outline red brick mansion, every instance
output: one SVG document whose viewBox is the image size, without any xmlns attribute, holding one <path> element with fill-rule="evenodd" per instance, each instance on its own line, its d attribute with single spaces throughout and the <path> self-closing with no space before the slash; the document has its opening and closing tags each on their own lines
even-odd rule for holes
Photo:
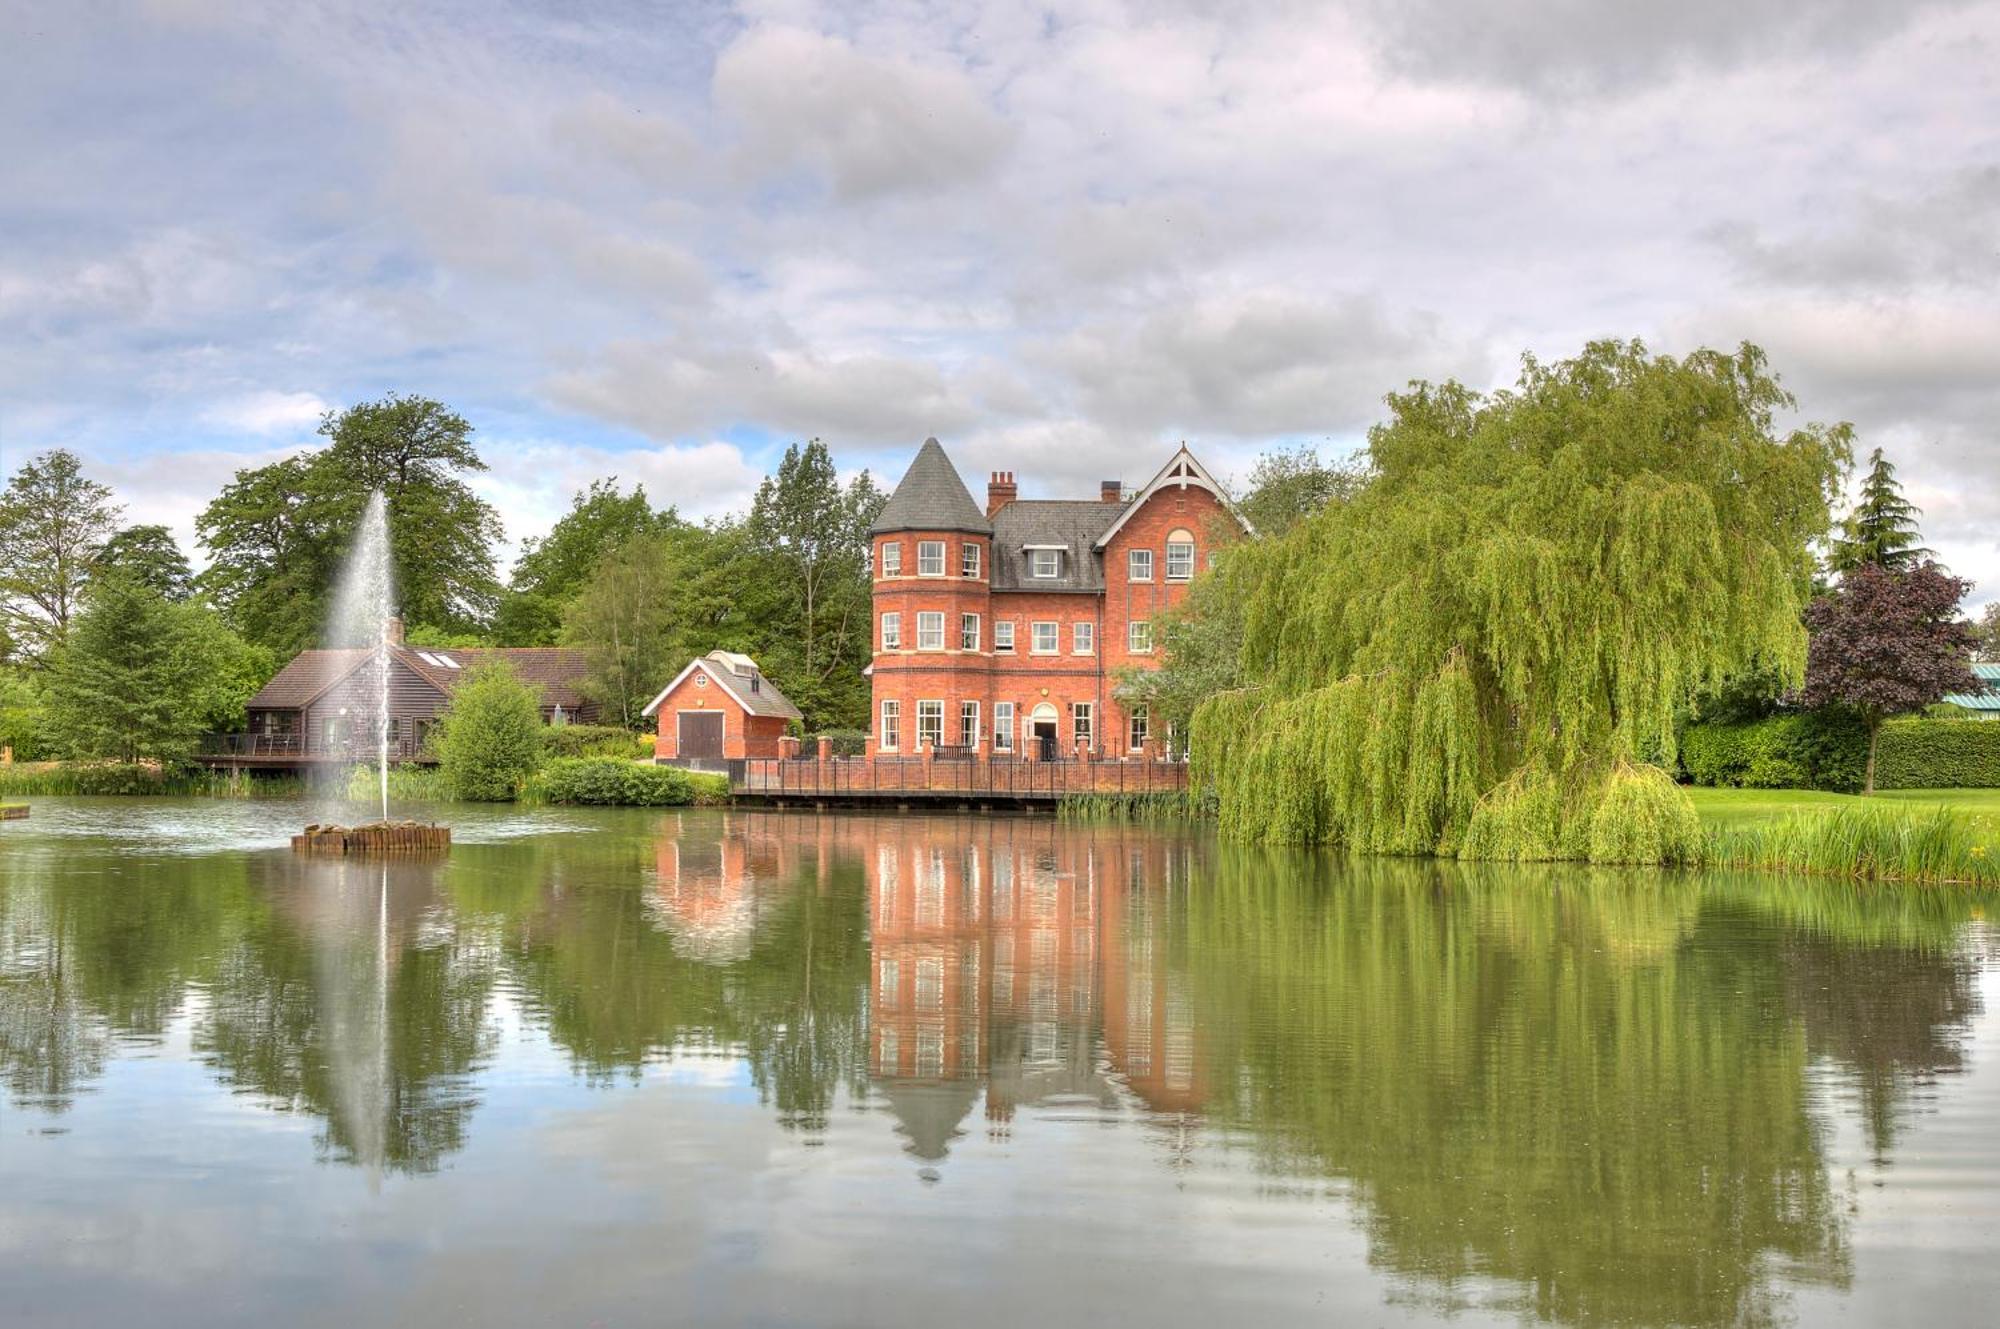
<svg viewBox="0 0 2000 1329">
<path fill-rule="evenodd" d="M 1168 735 L 1154 732 L 1145 707 L 1117 696 L 1118 671 L 1155 662 L 1154 623 L 1185 595 L 1188 581 L 1210 561 L 1213 545 L 1242 529 L 1219 485 L 1184 446 L 1145 486 L 1130 494 L 1116 481 L 1105 481 L 1095 500 L 1021 500 L 1012 473 L 994 472 L 982 510 L 935 438 L 923 446 L 871 530 L 875 643 L 872 668 L 873 753 L 911 755 L 943 747 L 1002 757 L 1131 756 L 1159 753 Z"/>
</svg>

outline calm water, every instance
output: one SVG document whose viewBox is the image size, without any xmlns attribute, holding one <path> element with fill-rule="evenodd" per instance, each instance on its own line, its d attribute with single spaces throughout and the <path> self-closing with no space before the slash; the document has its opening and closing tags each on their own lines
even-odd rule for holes
<svg viewBox="0 0 2000 1329">
<path fill-rule="evenodd" d="M 284 847 L 296 805 L 38 799 L 32 820 L 0 825 L 0 1321 L 36 1324 L 690 1324 L 1019 1325 L 1990 1323 L 2000 1291 L 2000 948 L 1977 899 L 1739 878 L 1516 870 L 1241 853 L 1181 834 L 1017 820 L 644 812 L 463 813 L 448 862 L 388 867 L 297 860 Z"/>
</svg>

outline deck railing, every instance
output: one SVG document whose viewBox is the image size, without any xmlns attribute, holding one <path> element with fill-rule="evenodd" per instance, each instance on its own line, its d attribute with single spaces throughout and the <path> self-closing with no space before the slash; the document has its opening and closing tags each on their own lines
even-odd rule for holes
<svg viewBox="0 0 2000 1329">
<path fill-rule="evenodd" d="M 269 761 L 295 760 L 333 762 L 370 762 L 377 756 L 374 746 L 361 740 L 309 741 L 314 737 L 300 732 L 282 733 L 242 732 L 238 733 L 211 733 L 204 735 L 197 750 L 197 757 L 220 760 Z M 413 736 L 404 735 L 389 744 L 389 756 L 392 761 L 405 762 L 425 759 L 421 743 Z"/>
<path fill-rule="evenodd" d="M 1186 763 L 1157 759 L 1039 760 L 966 754 L 950 759 L 941 751 L 935 760 L 921 757 L 797 758 L 756 758 L 745 760 L 731 782 L 733 793 L 785 797 L 854 798 L 981 798 L 1057 800 L 1069 795 L 1174 793 L 1187 788 Z"/>
</svg>

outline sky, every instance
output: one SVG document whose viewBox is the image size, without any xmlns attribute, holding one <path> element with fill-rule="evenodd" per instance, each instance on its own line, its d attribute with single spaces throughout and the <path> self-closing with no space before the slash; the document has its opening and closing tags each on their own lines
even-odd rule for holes
<svg viewBox="0 0 2000 1329">
<path fill-rule="evenodd" d="M 1183 439 L 1221 476 L 1245 477 L 1260 452 L 1305 443 L 1331 456 L 1358 447 L 1387 394 L 1416 378 L 1511 383 L 1523 353 L 1564 357 L 1596 337 L 1638 337 L 1665 353 L 1756 341 L 1799 401 L 1799 420 L 1847 421 L 1899 466 L 1930 545 L 1988 601 L 2000 584 L 2000 0 L 1680 0 L 1349 0 L 1345 3 L 640 3 L 0 0 L 0 466 L 64 446 L 117 491 L 129 521 L 167 522 L 195 555 L 193 517 L 233 473 L 312 445 L 322 411 L 400 391 L 438 397 L 473 421 L 510 544 L 543 532 L 590 479 L 612 474 L 695 517 L 740 509 L 786 443 L 823 437 L 843 467 L 893 481 L 926 435 L 939 436 L 977 492 L 988 469 L 1013 469 L 1025 495 L 1093 495 L 1101 478 L 1143 483 Z"/>
</svg>

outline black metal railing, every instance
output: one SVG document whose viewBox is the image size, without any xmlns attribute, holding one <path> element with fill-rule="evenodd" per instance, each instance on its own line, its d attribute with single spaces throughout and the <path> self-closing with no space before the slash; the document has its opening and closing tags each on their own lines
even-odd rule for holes
<svg viewBox="0 0 2000 1329">
<path fill-rule="evenodd" d="M 287 759 L 366 762 L 374 760 L 377 754 L 376 746 L 359 738 L 340 737 L 328 743 L 323 736 L 312 736 L 299 732 L 244 732 L 240 733 L 211 733 L 204 735 L 197 750 L 198 757 L 247 760 L 266 759 Z M 413 735 L 400 735 L 389 743 L 389 760 L 403 762 L 427 759 L 421 741 Z"/>
<path fill-rule="evenodd" d="M 732 793 L 759 795 L 841 798 L 895 797 L 904 795 L 957 798 L 1060 799 L 1068 795 L 1172 793 L 1188 787 L 1185 762 L 1151 758 L 1080 760 L 1036 760 L 1000 754 L 988 758 L 968 752 L 956 759 L 946 759 L 942 748 L 936 757 L 882 756 L 863 758 L 752 758 L 731 774 Z"/>
</svg>

